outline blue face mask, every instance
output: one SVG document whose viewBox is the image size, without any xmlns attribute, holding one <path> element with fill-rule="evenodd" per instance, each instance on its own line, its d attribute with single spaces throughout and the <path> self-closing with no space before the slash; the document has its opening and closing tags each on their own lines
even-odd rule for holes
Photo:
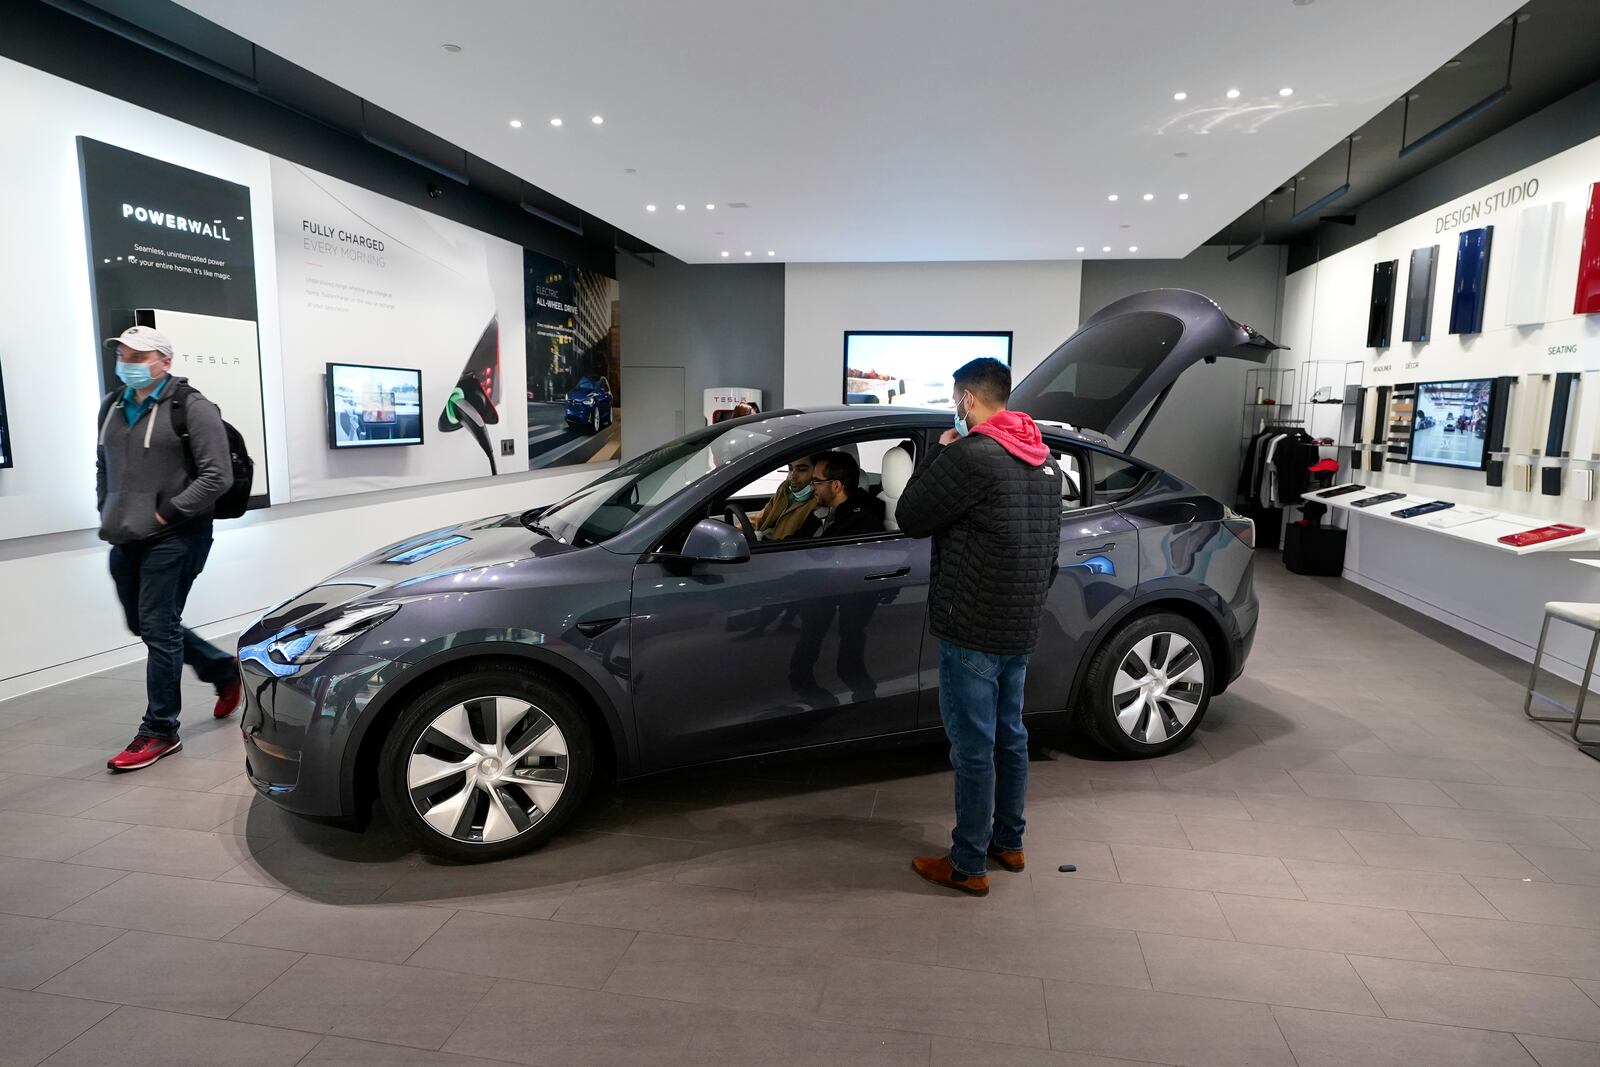
<svg viewBox="0 0 1600 1067">
<path fill-rule="evenodd" d="M 954 426 L 958 435 L 964 437 L 968 436 L 970 432 L 970 428 L 965 417 L 961 412 L 961 406 L 958 400 L 956 408 L 956 413 L 954 421 Z"/>
<path fill-rule="evenodd" d="M 115 372 L 118 378 L 126 385 L 136 391 L 150 387 L 155 381 L 148 364 L 123 362 L 119 360 L 116 364 Z"/>
<path fill-rule="evenodd" d="M 797 502 L 803 502 L 809 499 L 812 495 L 814 487 L 808 483 L 803 489 L 797 491 L 792 489 L 789 490 L 789 495 L 792 501 Z"/>
</svg>

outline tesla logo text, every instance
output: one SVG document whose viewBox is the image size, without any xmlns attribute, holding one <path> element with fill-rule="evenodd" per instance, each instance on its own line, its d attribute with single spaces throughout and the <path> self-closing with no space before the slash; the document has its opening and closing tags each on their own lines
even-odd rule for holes
<svg viewBox="0 0 1600 1067">
<path fill-rule="evenodd" d="M 140 222 L 207 237 L 226 242 L 232 242 L 220 220 L 208 222 L 189 218 L 142 206 L 135 206 L 125 202 L 121 206 L 122 218 L 132 218 Z"/>
</svg>

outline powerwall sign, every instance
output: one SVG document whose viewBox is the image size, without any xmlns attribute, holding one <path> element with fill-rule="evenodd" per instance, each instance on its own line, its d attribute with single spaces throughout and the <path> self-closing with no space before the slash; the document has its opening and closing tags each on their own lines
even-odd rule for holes
<svg viewBox="0 0 1600 1067">
<path fill-rule="evenodd" d="M 1540 186 L 1539 180 L 1535 176 L 1461 205 L 1435 218 L 1435 233 L 1447 232 L 1468 225 L 1537 196 Z"/>
</svg>

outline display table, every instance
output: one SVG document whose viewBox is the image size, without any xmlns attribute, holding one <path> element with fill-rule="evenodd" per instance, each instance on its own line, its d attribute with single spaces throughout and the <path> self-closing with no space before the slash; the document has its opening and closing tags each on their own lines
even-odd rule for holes
<svg viewBox="0 0 1600 1067">
<path fill-rule="evenodd" d="M 1426 503 L 1436 497 L 1410 496 L 1365 508 L 1352 507 L 1351 502 L 1375 495 L 1379 489 L 1329 498 L 1316 493 L 1306 494 L 1304 499 L 1356 517 L 1367 517 L 1417 530 L 1422 533 L 1482 546 L 1505 554 L 1517 556 L 1570 550 L 1578 546 L 1593 546 L 1600 538 L 1600 530 L 1588 529 L 1583 533 L 1523 547 L 1511 546 L 1497 540 L 1502 536 L 1550 525 L 1555 521 L 1497 511 L 1493 516 L 1451 527 L 1428 526 L 1428 514 L 1409 519 L 1395 518 L 1393 512 Z"/>
</svg>

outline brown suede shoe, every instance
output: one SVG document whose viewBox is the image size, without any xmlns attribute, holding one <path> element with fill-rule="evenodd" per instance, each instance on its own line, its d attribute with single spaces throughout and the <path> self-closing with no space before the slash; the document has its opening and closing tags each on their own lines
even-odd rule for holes
<svg viewBox="0 0 1600 1067">
<path fill-rule="evenodd" d="M 948 856 L 919 856 L 912 860 L 912 867 L 920 876 L 931 883 L 976 896 L 985 896 L 990 892 L 986 875 L 968 875 L 955 871 Z"/>
<path fill-rule="evenodd" d="M 1024 850 L 1003 850 L 991 846 L 987 851 L 987 856 L 1004 869 L 1010 872 L 1022 872 L 1025 868 Z"/>
</svg>

